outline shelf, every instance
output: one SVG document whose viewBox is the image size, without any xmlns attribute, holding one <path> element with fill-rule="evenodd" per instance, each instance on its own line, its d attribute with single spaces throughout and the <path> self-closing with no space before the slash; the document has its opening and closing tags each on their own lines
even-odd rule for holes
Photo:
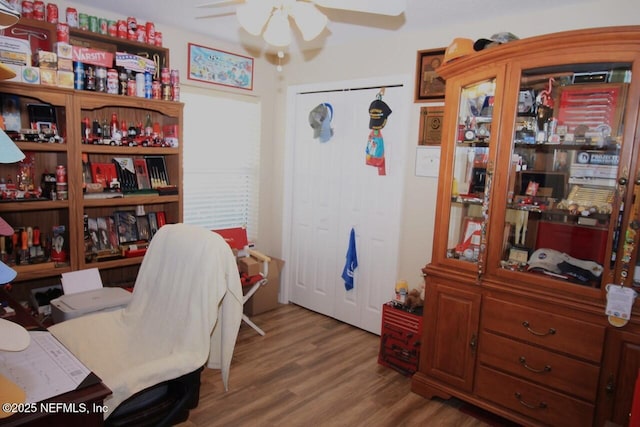
<svg viewBox="0 0 640 427">
<path fill-rule="evenodd" d="M 98 145 L 86 144 L 81 144 L 80 149 L 83 153 L 92 154 L 109 154 L 118 156 L 131 155 L 138 155 L 142 156 L 147 155 L 176 155 L 180 152 L 178 148 L 166 147 L 147 147 L 139 146 L 135 147 L 123 146 Z"/>
<path fill-rule="evenodd" d="M 16 212 L 37 211 L 44 210 L 69 209 L 69 200 L 35 200 L 33 201 L 9 202 L 0 202 L 0 212 Z"/>
<path fill-rule="evenodd" d="M 72 271 L 71 265 L 62 265 L 58 266 L 55 262 L 47 262 L 45 263 L 22 265 L 15 265 L 11 267 L 16 270 L 21 281 L 25 281 L 38 279 L 61 275 L 62 273 L 66 273 Z"/>
<path fill-rule="evenodd" d="M 154 204 L 177 203 L 179 202 L 179 195 L 159 196 L 152 195 L 154 196 L 127 196 L 118 198 L 102 199 L 83 199 L 82 205 L 86 208 L 99 207 L 113 207 L 124 206 L 147 205 Z"/>
</svg>

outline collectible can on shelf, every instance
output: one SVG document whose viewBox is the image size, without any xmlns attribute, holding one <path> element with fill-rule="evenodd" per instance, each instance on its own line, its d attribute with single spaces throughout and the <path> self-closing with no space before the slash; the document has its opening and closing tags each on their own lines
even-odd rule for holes
<svg viewBox="0 0 640 427">
<path fill-rule="evenodd" d="M 155 45 L 161 47 L 162 47 L 163 42 L 162 37 L 162 32 L 155 31 Z"/>
<path fill-rule="evenodd" d="M 162 84 L 161 90 L 162 94 L 162 99 L 165 100 L 170 101 L 172 93 L 170 84 Z"/>
<path fill-rule="evenodd" d="M 106 67 L 98 66 L 97 65 L 95 69 L 96 81 L 96 91 L 101 92 L 106 92 L 107 86 L 107 71 Z"/>
<path fill-rule="evenodd" d="M 180 86 L 178 85 L 172 85 L 171 88 L 171 99 L 174 101 L 179 101 L 180 99 Z"/>
<path fill-rule="evenodd" d="M 152 78 L 152 74 L 149 72 L 145 72 L 144 75 L 144 97 L 148 99 L 152 99 L 152 85 L 153 81 Z"/>
<path fill-rule="evenodd" d="M 161 83 L 157 80 L 153 80 L 152 85 L 152 94 L 151 98 L 157 100 L 161 99 L 161 91 L 162 93 L 161 87 Z"/>
<path fill-rule="evenodd" d="M 135 77 L 136 87 L 135 96 L 143 98 L 145 97 L 145 73 L 137 73 Z"/>
<path fill-rule="evenodd" d="M 127 82 L 127 95 L 130 96 L 136 96 L 137 92 L 137 86 L 135 78 L 129 78 Z"/>
<path fill-rule="evenodd" d="M 78 17 L 78 13 L 76 9 L 71 7 L 67 7 L 65 15 L 66 19 L 66 23 L 72 28 L 77 28 L 79 24 Z"/>
<path fill-rule="evenodd" d="M 84 64 L 81 62 L 74 62 L 74 89 L 79 90 L 84 90 L 85 85 L 85 81 Z"/>
<path fill-rule="evenodd" d="M 80 13 L 78 16 L 78 25 L 80 29 L 88 31 L 89 29 L 89 15 L 85 13 Z"/>
<path fill-rule="evenodd" d="M 90 32 L 98 33 L 99 29 L 99 24 L 97 16 L 92 16 L 91 14 L 88 18 L 89 22 L 88 28 Z"/>
<path fill-rule="evenodd" d="M 119 78 L 118 73 L 116 69 L 108 69 L 107 71 L 107 75 L 106 92 L 110 94 L 118 94 L 119 82 Z"/>
<path fill-rule="evenodd" d="M 170 84 L 170 69 L 165 67 L 161 69 L 161 78 L 160 82 L 163 84 Z"/>
<path fill-rule="evenodd" d="M 121 69 L 118 75 L 119 83 L 119 94 L 122 95 L 127 95 L 128 76 L 127 72 L 123 69 Z"/>
<path fill-rule="evenodd" d="M 56 4 L 52 3 L 47 3 L 46 8 L 46 18 L 47 22 L 54 24 L 57 24 L 59 21 L 59 14 L 58 7 Z"/>
<path fill-rule="evenodd" d="M 98 21 L 98 30 L 99 34 L 106 35 L 108 34 L 108 20 L 105 18 L 99 18 Z"/>
<path fill-rule="evenodd" d="M 96 89 L 96 81 L 95 70 L 93 66 L 89 65 L 85 67 L 85 90 L 95 91 Z"/>
<path fill-rule="evenodd" d="M 40 0 L 35 0 L 33 3 L 33 19 L 41 21 L 45 21 L 45 5 L 44 1 Z"/>
<path fill-rule="evenodd" d="M 56 168 L 56 182 L 59 183 L 66 183 L 67 181 L 66 171 L 66 167 L 63 165 L 58 165 Z"/>
<path fill-rule="evenodd" d="M 28 0 L 23 0 L 21 4 L 22 12 L 21 16 L 24 18 L 33 19 L 34 17 L 34 5 L 32 1 Z"/>
<path fill-rule="evenodd" d="M 138 26 L 136 32 L 136 41 L 140 42 L 141 43 L 146 43 L 146 30 L 144 26 Z"/>
<path fill-rule="evenodd" d="M 57 40 L 59 42 L 65 43 L 69 43 L 70 38 L 69 34 L 69 26 L 67 23 L 63 23 L 59 22 L 56 26 L 56 30 Z"/>
<path fill-rule="evenodd" d="M 155 28 L 155 24 L 152 22 L 146 22 L 145 26 L 146 32 L 146 39 L 147 43 L 154 45 L 155 43 L 155 34 L 156 36 Z"/>
<path fill-rule="evenodd" d="M 170 72 L 170 82 L 172 86 L 177 86 L 180 84 L 179 71 L 178 69 L 172 69 Z"/>
<path fill-rule="evenodd" d="M 137 21 L 135 17 L 128 17 L 126 21 L 127 27 L 127 38 L 130 40 L 136 40 L 137 38 Z"/>
<path fill-rule="evenodd" d="M 113 20 L 109 20 L 108 22 L 107 29 L 107 34 L 112 37 L 117 37 L 117 21 Z"/>
<path fill-rule="evenodd" d="M 127 21 L 125 20 L 118 20 L 116 24 L 117 28 L 117 37 L 119 38 L 126 39 L 127 37 L 128 32 L 127 27 Z"/>
</svg>

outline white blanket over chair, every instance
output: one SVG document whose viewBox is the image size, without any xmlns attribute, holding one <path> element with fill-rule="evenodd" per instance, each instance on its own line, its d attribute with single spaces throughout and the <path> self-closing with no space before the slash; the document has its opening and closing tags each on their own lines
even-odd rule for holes
<svg viewBox="0 0 640 427">
<path fill-rule="evenodd" d="M 135 285 L 132 300 L 126 308 L 115 311 L 98 313 L 65 321 L 48 329 L 111 389 L 114 394 L 105 400 L 109 413 L 130 396 L 148 387 L 193 371 L 205 365 L 214 369 L 221 369 L 225 391 L 228 385 L 229 370 L 242 316 L 242 291 L 235 259 L 228 245 L 219 235 L 199 227 L 182 224 L 164 225 L 154 237 L 141 265 Z"/>
</svg>

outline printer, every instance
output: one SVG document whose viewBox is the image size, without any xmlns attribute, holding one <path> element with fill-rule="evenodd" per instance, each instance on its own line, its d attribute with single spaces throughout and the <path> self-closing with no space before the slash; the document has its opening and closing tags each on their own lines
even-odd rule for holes
<svg viewBox="0 0 640 427">
<path fill-rule="evenodd" d="M 59 297 L 50 301 L 52 318 L 54 323 L 58 323 L 88 314 L 103 311 L 110 311 L 126 307 L 132 298 L 132 293 L 122 288 L 116 287 L 105 287 L 99 289 L 80 292 Z"/>
<path fill-rule="evenodd" d="M 56 323 L 96 312 L 114 310 L 126 307 L 132 298 L 132 293 L 122 288 L 116 287 L 103 287 L 98 268 L 62 273 L 62 284 L 64 295 L 50 301 L 52 320 Z"/>
</svg>

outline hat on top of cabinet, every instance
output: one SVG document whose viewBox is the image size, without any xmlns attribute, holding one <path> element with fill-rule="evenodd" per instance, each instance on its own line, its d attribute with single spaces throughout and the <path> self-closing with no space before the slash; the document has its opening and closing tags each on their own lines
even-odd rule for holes
<svg viewBox="0 0 640 427">
<path fill-rule="evenodd" d="M 474 52 L 473 44 L 474 45 L 473 40 L 466 38 L 455 38 L 447 48 L 446 47 L 444 58 L 444 64 L 459 58 L 470 54 Z"/>
<path fill-rule="evenodd" d="M 475 41 L 473 47 L 475 51 L 479 51 L 488 48 L 500 45 L 512 41 L 520 39 L 513 34 L 509 32 L 501 32 L 493 35 L 489 38 L 481 38 Z"/>
</svg>

